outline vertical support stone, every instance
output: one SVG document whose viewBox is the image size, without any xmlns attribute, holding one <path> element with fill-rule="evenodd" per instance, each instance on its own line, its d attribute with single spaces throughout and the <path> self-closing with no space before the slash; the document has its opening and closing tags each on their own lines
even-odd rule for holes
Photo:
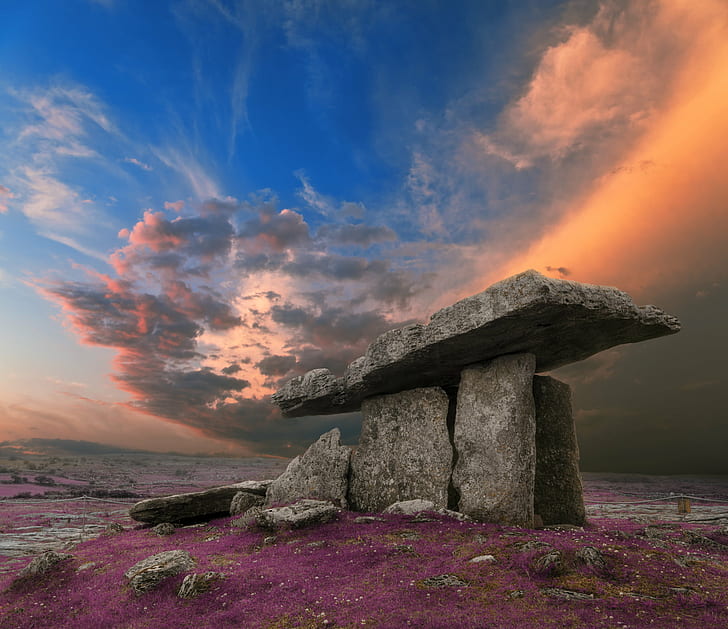
<svg viewBox="0 0 728 629">
<path fill-rule="evenodd" d="M 524 526 L 533 526 L 535 459 L 535 419 L 533 393 L 533 379 L 535 367 L 535 355 L 525 353 L 502 356 L 486 363 L 466 368 L 462 372 L 458 391 L 454 435 L 454 446 L 457 453 L 457 462 L 453 469 L 452 482 L 459 495 L 459 511 L 478 520 Z"/>
<path fill-rule="evenodd" d="M 396 394 L 375 396 L 362 402 L 362 428 L 358 448 L 352 453 L 348 499 L 351 510 L 377 513 L 395 502 L 419 498 L 432 501 L 436 507 L 448 507 L 448 487 L 452 462 L 452 452 L 447 429 L 448 397 L 440 387 L 407 390 Z"/>
<path fill-rule="evenodd" d="M 536 413 L 536 469 L 534 493 L 534 512 L 541 517 L 544 525 L 557 524 L 566 524 L 583 525 L 586 520 L 582 486 L 579 471 L 579 453 L 576 433 L 572 412 L 570 386 L 552 377 L 536 376 L 533 383 L 533 390 Z"/>
</svg>

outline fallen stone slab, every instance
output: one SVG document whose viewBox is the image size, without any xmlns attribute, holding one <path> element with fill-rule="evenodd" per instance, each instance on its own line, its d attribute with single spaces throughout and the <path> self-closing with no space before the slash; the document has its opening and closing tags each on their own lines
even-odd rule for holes
<svg viewBox="0 0 728 629">
<path fill-rule="evenodd" d="M 353 361 L 339 379 L 326 369 L 317 369 L 287 382 L 271 399 L 287 417 L 337 413 L 358 410 L 364 398 L 421 387 L 454 385 L 458 383 L 461 371 L 465 366 L 486 361 L 505 354 L 530 353 L 536 357 L 536 372 L 547 371 L 585 358 L 616 345 L 638 342 L 678 332 L 681 327 L 678 319 L 651 305 L 637 306 L 627 294 L 615 288 L 550 278 L 530 270 L 499 282 L 480 293 L 462 300 L 435 313 L 427 325 L 415 324 L 383 333 L 369 347 L 365 355 Z"/>
<path fill-rule="evenodd" d="M 448 506 L 448 487 L 451 473 L 452 451 L 447 426 L 449 402 L 447 394 L 437 386 L 425 389 L 415 389 L 394 394 L 378 396 L 365 400 L 362 407 L 362 427 L 358 446 L 351 458 L 348 499 L 351 510 L 363 512 L 379 512 L 395 502 L 418 499 L 431 501 L 435 508 L 443 508 Z"/>
<path fill-rule="evenodd" d="M 300 499 L 310 499 L 327 500 L 343 508 L 347 508 L 347 498 L 349 467 L 351 449 L 340 444 L 341 435 L 339 428 L 334 428 L 323 435 L 302 454 L 291 461 L 284 473 L 273 482 L 268 489 L 266 500 L 267 506 L 279 503 L 290 503 Z"/>
<path fill-rule="evenodd" d="M 568 524 L 580 526 L 584 524 L 586 519 L 582 485 L 579 470 L 579 452 L 571 402 L 571 391 L 568 385 L 552 377 L 536 376 L 533 381 L 533 390 L 536 420 L 536 464 L 534 494 L 534 511 L 541 519 L 543 525 Z"/>
<path fill-rule="evenodd" d="M 535 415 L 532 384 L 535 358 L 532 354 L 519 354 L 499 357 L 487 363 L 463 370 L 458 392 L 453 444 L 457 459 L 452 472 L 452 484 L 458 499 L 457 510 L 481 521 L 531 527 L 534 519 L 534 483 L 536 456 L 535 445 Z"/>
<path fill-rule="evenodd" d="M 162 552 L 146 558 L 135 564 L 123 574 L 129 581 L 130 585 L 136 594 L 140 595 L 152 589 L 164 580 L 180 573 L 194 569 L 195 562 L 186 550 L 172 550 Z"/>
<path fill-rule="evenodd" d="M 250 491 L 255 494 L 259 494 L 260 489 L 256 486 L 251 487 L 250 481 L 240 483 L 213 488 L 205 491 L 180 494 L 142 500 L 131 507 L 129 511 L 130 517 L 137 521 L 154 525 L 166 522 L 176 524 L 228 516 L 232 500 L 239 491 Z"/>
</svg>

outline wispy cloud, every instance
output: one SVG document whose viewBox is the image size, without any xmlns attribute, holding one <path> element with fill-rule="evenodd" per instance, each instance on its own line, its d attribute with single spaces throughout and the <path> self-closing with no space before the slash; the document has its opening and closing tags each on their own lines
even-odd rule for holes
<svg viewBox="0 0 728 629">
<path fill-rule="evenodd" d="M 14 198 L 14 194 L 7 186 L 0 185 L 0 213 L 6 213 L 8 210 L 7 200 Z"/>
<path fill-rule="evenodd" d="M 153 167 L 135 158 L 131 157 L 126 157 L 123 161 L 134 165 L 146 171 L 151 171 Z"/>
<path fill-rule="evenodd" d="M 222 196 L 213 178 L 194 157 L 181 149 L 175 148 L 159 148 L 153 150 L 156 156 L 167 166 L 183 176 L 197 200 L 202 201 Z"/>
</svg>

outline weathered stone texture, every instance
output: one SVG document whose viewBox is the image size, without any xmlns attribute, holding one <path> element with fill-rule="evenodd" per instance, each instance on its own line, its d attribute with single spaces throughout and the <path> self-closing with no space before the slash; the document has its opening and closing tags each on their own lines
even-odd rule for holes
<svg viewBox="0 0 728 629">
<path fill-rule="evenodd" d="M 347 497 L 349 465 L 351 449 L 340 444 L 340 432 L 337 427 L 323 435 L 301 455 L 292 460 L 283 474 L 274 481 L 268 489 L 266 500 L 267 505 L 291 502 L 304 498 L 327 500 L 343 508 L 347 507 Z"/>
<path fill-rule="evenodd" d="M 257 506 L 262 506 L 265 502 L 265 497 L 260 495 L 254 494 L 247 491 L 239 491 L 233 498 L 230 504 L 230 515 L 233 516 L 243 514 L 251 508 Z"/>
<path fill-rule="evenodd" d="M 339 509 L 329 501 L 303 499 L 286 506 L 263 509 L 255 508 L 250 511 L 257 525 L 262 528 L 274 530 L 282 528 L 300 528 L 325 523 L 335 518 L 338 513 Z"/>
<path fill-rule="evenodd" d="M 551 377 L 535 376 L 533 384 L 533 391 L 536 415 L 536 469 L 534 491 L 534 510 L 542 519 L 544 525 L 561 524 L 583 525 L 585 521 L 585 511 L 582 486 L 579 471 L 579 453 L 576 433 L 572 412 L 570 386 Z"/>
<path fill-rule="evenodd" d="M 180 573 L 191 570 L 195 567 L 195 562 L 187 551 L 181 550 L 169 550 L 149 557 L 137 563 L 126 571 L 124 575 L 129 581 L 131 587 L 137 595 L 143 594 L 156 586 L 164 580 Z"/>
<path fill-rule="evenodd" d="M 352 456 L 349 489 L 349 504 L 353 510 L 368 512 L 380 511 L 395 502 L 416 499 L 431 500 L 437 508 L 447 507 L 448 488 L 452 459 L 452 452 L 447 429 L 448 398 L 444 391 L 437 387 L 422 389 L 414 389 L 391 395 L 378 396 L 365 400 L 362 406 L 362 427 L 359 445 Z"/>
<path fill-rule="evenodd" d="M 530 353 L 536 356 L 536 371 L 545 371 L 579 360 L 616 345 L 632 343 L 675 333 L 680 329 L 679 321 L 654 306 L 636 306 L 627 294 L 618 289 L 544 277 L 535 271 L 527 271 L 497 283 L 480 293 L 462 300 L 435 313 L 427 325 L 414 324 L 386 332 L 372 342 L 365 355 L 352 362 L 342 377 L 337 378 L 327 370 L 317 369 L 287 382 L 272 398 L 287 417 L 345 412 L 358 409 L 365 398 L 419 387 L 446 386 L 457 383 L 462 368 L 507 354 Z"/>
<path fill-rule="evenodd" d="M 485 364 L 469 367 L 462 371 L 457 400 L 457 415 L 454 428 L 454 442 L 457 458 L 452 475 L 453 488 L 459 493 L 458 510 L 478 520 L 525 526 L 531 526 L 533 521 L 533 498 L 535 467 L 535 422 L 532 383 L 536 358 L 531 354 L 519 354 L 500 357 Z"/>
<path fill-rule="evenodd" d="M 137 521 L 152 524 L 159 524 L 165 522 L 176 524 L 202 519 L 211 519 L 229 515 L 230 505 L 233 498 L 239 491 L 245 491 L 251 487 L 247 482 L 209 489 L 205 491 L 174 495 L 143 500 L 133 505 L 129 511 L 130 517 Z"/>
</svg>

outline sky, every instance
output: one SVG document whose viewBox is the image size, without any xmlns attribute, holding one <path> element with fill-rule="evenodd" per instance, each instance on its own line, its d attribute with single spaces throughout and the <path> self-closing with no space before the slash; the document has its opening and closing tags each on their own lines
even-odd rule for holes
<svg viewBox="0 0 728 629">
<path fill-rule="evenodd" d="M 0 440 L 68 439 L 159 451 L 293 457 L 329 428 L 339 425 L 346 443 L 357 442 L 359 414 L 284 420 L 267 399 L 280 383 L 313 368 L 326 367 L 338 374 L 381 332 L 415 321 L 425 322 L 434 311 L 523 270 L 626 290 L 638 304 L 654 304 L 682 319 L 679 335 L 609 350 L 551 374 L 571 384 L 583 469 L 592 471 L 727 474 L 728 166 L 728 5 L 722 0 L 437 1 L 311 0 L 71 0 L 5 1 L 0 10 Z"/>
</svg>

